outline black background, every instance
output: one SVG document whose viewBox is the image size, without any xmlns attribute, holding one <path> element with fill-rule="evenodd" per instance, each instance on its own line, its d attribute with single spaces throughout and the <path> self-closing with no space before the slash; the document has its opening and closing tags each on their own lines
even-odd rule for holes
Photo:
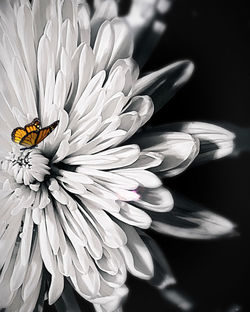
<svg viewBox="0 0 250 312">
<path fill-rule="evenodd" d="M 168 26 L 167 30 L 146 66 L 146 70 L 158 69 L 164 65 L 180 59 L 190 59 L 195 63 L 196 69 L 191 80 L 159 113 L 154 116 L 153 124 L 185 120 L 197 120 L 214 122 L 219 121 L 229 122 L 239 126 L 250 127 L 250 115 L 247 110 L 250 103 L 250 16 L 249 1 L 237 0 L 176 0 L 166 19 Z M 250 258 L 248 254 L 250 243 L 250 210 L 249 177 L 250 172 L 249 153 L 243 153 L 237 158 L 227 158 L 188 170 L 179 176 L 165 181 L 166 186 L 178 191 L 190 198 L 227 217 L 237 224 L 240 235 L 234 238 L 209 241 L 192 241 L 177 239 L 156 234 L 150 233 L 157 241 L 164 252 L 179 282 L 179 286 L 196 304 L 196 312 L 223 312 L 250 311 L 247 305 L 249 296 L 249 270 Z M 125 312 L 143 311 L 148 312 L 178 311 L 166 302 L 158 291 L 145 282 L 129 277 L 128 282 L 130 293 L 124 308 Z M 83 311 L 92 311 L 91 306 L 82 301 L 81 305 Z"/>
</svg>

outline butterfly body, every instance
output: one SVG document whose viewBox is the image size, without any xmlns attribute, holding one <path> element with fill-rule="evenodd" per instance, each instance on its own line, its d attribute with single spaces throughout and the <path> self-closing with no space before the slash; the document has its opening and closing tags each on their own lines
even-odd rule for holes
<svg viewBox="0 0 250 312">
<path fill-rule="evenodd" d="M 11 135 L 12 141 L 20 145 L 25 147 L 24 149 L 34 148 L 35 147 L 41 142 L 56 128 L 59 123 L 59 119 L 47 127 L 41 128 L 41 124 L 39 119 L 35 118 L 31 123 L 27 124 L 24 128 L 18 127 L 13 130 Z"/>
</svg>

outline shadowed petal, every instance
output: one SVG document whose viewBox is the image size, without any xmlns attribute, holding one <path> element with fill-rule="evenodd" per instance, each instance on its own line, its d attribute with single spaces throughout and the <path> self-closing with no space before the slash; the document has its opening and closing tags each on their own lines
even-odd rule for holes
<svg viewBox="0 0 250 312">
<path fill-rule="evenodd" d="M 138 1 L 133 1 L 131 6 L 130 11 L 126 18 L 133 34 L 135 42 L 135 47 L 134 58 L 142 68 L 144 64 L 145 64 L 158 42 L 160 38 L 164 32 L 166 28 L 165 20 L 165 16 L 171 6 L 171 1 L 167 0 L 146 0 L 136 0 Z"/>
<path fill-rule="evenodd" d="M 153 278 L 149 281 L 150 284 L 160 289 L 164 289 L 171 285 L 175 284 L 176 280 L 167 261 L 165 256 L 159 247 L 153 239 L 144 232 L 140 231 L 139 233 L 141 237 L 147 246 L 152 256 L 154 264 L 154 274 Z"/>
<path fill-rule="evenodd" d="M 181 173 L 191 164 L 197 155 L 199 151 L 199 144 L 198 140 L 194 138 L 190 135 L 182 132 L 170 132 L 156 131 L 159 129 L 157 127 L 149 130 L 150 131 L 142 132 L 137 136 L 133 138 L 133 142 L 135 142 L 141 147 L 143 152 L 155 152 L 159 153 L 163 156 L 163 160 L 161 164 L 157 167 L 153 168 L 152 171 L 156 172 L 165 177 L 171 177 Z"/>
<path fill-rule="evenodd" d="M 155 112 L 159 111 L 175 94 L 190 78 L 194 70 L 194 66 L 192 62 L 185 60 L 179 61 L 169 65 L 159 70 L 146 75 L 138 80 L 135 86 L 134 95 L 141 94 L 145 94 L 150 95 L 153 101 L 155 108 Z"/>
<path fill-rule="evenodd" d="M 217 214 L 210 211 L 198 204 L 177 195 L 174 199 L 175 199 L 175 205 L 173 209 L 169 213 L 161 214 L 149 213 L 153 220 L 152 224 L 152 228 L 158 232 L 182 238 L 189 239 L 213 239 L 222 237 L 227 236 L 231 236 L 236 233 L 234 232 L 235 226 L 232 222 L 225 218 Z"/>
<path fill-rule="evenodd" d="M 127 287 L 123 285 L 122 287 L 115 289 L 114 289 L 113 293 L 109 296 L 107 302 L 103 304 L 94 304 L 94 305 L 96 312 L 121 312 L 123 311 L 121 307 L 122 303 L 126 297 L 128 293 L 128 289 Z"/>
<path fill-rule="evenodd" d="M 179 131 L 187 133 L 198 139 L 200 143 L 200 150 L 198 155 L 195 160 L 194 164 L 198 164 L 203 163 L 210 161 L 228 156 L 234 152 L 236 147 L 236 141 L 238 138 L 235 133 L 224 128 L 220 126 L 214 124 L 202 122 L 177 122 L 179 123 L 174 123 L 157 127 L 155 128 L 160 131 Z M 242 132 L 236 131 L 239 133 L 239 137 Z"/>
<path fill-rule="evenodd" d="M 144 279 L 151 279 L 154 273 L 153 261 L 148 249 L 134 228 L 130 226 L 126 225 L 122 223 L 121 226 L 126 233 L 127 237 L 127 244 L 119 249 L 123 257 L 129 272 L 138 277 Z"/>
<path fill-rule="evenodd" d="M 134 202 L 135 205 L 148 210 L 159 212 L 166 212 L 170 211 L 173 207 L 173 199 L 171 194 L 167 189 L 163 187 L 153 188 L 151 189 L 142 187 L 137 189 L 137 193 L 141 196 L 140 197 L 136 202 Z"/>
</svg>

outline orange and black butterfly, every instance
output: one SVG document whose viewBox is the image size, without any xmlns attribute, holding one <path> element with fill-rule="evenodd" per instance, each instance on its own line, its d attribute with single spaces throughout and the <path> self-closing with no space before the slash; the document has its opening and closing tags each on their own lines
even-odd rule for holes
<svg viewBox="0 0 250 312">
<path fill-rule="evenodd" d="M 31 123 L 27 124 L 24 128 L 18 127 L 13 130 L 11 135 L 12 141 L 27 148 L 33 148 L 35 147 L 42 141 L 56 128 L 59 123 L 59 119 L 47 127 L 41 128 L 41 123 L 39 119 L 35 118 Z"/>
</svg>

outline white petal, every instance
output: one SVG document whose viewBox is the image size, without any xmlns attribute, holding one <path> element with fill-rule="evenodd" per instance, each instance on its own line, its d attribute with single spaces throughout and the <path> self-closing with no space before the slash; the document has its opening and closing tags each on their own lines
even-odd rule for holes
<svg viewBox="0 0 250 312">
<path fill-rule="evenodd" d="M 55 14 L 56 10 L 56 2 L 51 1 L 49 0 L 45 0 L 41 2 L 40 0 L 34 0 L 32 4 L 32 12 L 34 17 L 33 20 L 35 31 L 36 42 L 38 42 L 44 30 L 44 28 L 48 20 L 52 19 L 52 16 Z"/>
<path fill-rule="evenodd" d="M 236 136 L 233 132 L 227 130 L 217 125 L 203 122 L 181 122 L 167 125 L 167 128 L 176 131 L 181 131 L 190 134 L 196 138 L 200 141 L 200 152 L 196 158 L 195 163 L 200 163 L 205 162 L 210 160 L 222 158 L 229 155 L 233 152 L 235 148 L 235 144 Z"/>
<path fill-rule="evenodd" d="M 21 286 L 23 282 L 27 271 L 28 265 L 28 261 L 26 261 L 23 265 L 21 257 L 21 246 L 19 246 L 16 257 L 15 262 L 15 263 L 11 277 L 9 282 L 11 291 L 16 291 Z"/>
<path fill-rule="evenodd" d="M 91 256 L 95 259 L 100 259 L 102 254 L 102 246 L 101 241 L 99 237 L 92 228 L 91 224 L 87 222 L 87 221 L 84 216 L 79 210 L 74 210 L 76 211 L 71 212 L 73 217 L 79 222 L 82 228 L 82 230 L 86 236 L 87 240 L 87 244 L 88 244 L 87 248 Z"/>
<path fill-rule="evenodd" d="M 97 270 L 93 264 L 89 269 L 88 273 L 83 275 L 76 271 L 72 277 L 71 275 L 71 279 L 76 289 L 80 294 L 81 296 L 86 297 L 89 299 L 93 297 L 94 298 L 96 297 L 100 287 L 100 279 L 99 274 Z"/>
<path fill-rule="evenodd" d="M 0 239 L 0 268 L 2 267 L 10 251 L 15 245 L 16 240 L 20 229 L 22 216 L 22 213 L 20 214 L 12 217 L 6 230 Z"/>
<path fill-rule="evenodd" d="M 119 288 L 117 288 L 113 290 L 112 294 L 106 296 L 102 298 L 98 298 L 96 301 L 92 300 L 93 303 L 94 301 L 94 305 L 96 312 L 109 312 L 111 311 L 122 312 L 122 311 L 120 307 L 122 302 L 127 295 L 128 293 L 128 288 L 124 285 Z M 95 303 L 96 302 L 102 302 L 100 301 L 105 301 L 101 303 L 103 304 Z"/>
<path fill-rule="evenodd" d="M 60 297 L 63 291 L 64 285 L 64 278 L 62 274 L 60 272 L 59 274 L 51 276 L 51 282 L 48 294 L 48 301 L 50 305 L 54 304 Z"/>
<path fill-rule="evenodd" d="M 93 180 L 86 174 L 84 174 L 83 170 L 78 169 L 77 172 L 68 171 L 64 170 L 60 170 L 60 176 L 61 174 L 64 179 L 65 177 L 65 182 L 67 182 L 67 178 L 68 179 L 73 182 L 76 182 L 86 184 L 92 184 L 93 182 Z"/>
<path fill-rule="evenodd" d="M 162 183 L 161 181 L 156 175 L 149 171 L 141 169 L 136 169 L 131 168 L 127 169 L 120 169 L 110 172 L 113 172 L 117 174 L 136 181 L 142 186 L 148 188 L 156 188 L 162 185 Z"/>
<path fill-rule="evenodd" d="M 70 148 L 69 139 L 71 134 L 70 130 L 67 130 L 64 135 L 65 136 L 63 140 L 60 143 L 59 147 L 56 152 L 52 160 L 54 162 L 52 163 L 57 163 L 63 160 L 68 154 L 70 150 Z"/>
<path fill-rule="evenodd" d="M 86 45 L 84 45 L 78 61 L 80 63 L 77 63 L 78 69 L 76 67 L 74 71 L 78 72 L 78 81 L 77 89 L 74 101 L 77 102 L 91 78 L 93 73 L 94 59 L 94 57 L 92 49 Z"/>
<path fill-rule="evenodd" d="M 106 76 L 105 71 L 100 71 L 91 79 L 87 85 L 87 86 L 79 99 L 75 104 L 76 110 L 72 110 L 71 123 L 74 119 L 72 118 L 78 113 L 79 117 L 86 116 L 90 109 L 93 110 L 93 106 L 96 101 L 96 99 L 99 95 L 104 82 Z M 90 97 L 93 97 L 94 100 L 91 100 Z M 87 106 L 86 101 L 89 101 L 88 105 Z M 74 123 L 73 125 L 72 129 L 74 129 Z"/>
<path fill-rule="evenodd" d="M 76 246 L 78 245 L 82 247 L 86 247 L 87 241 L 83 231 L 78 221 L 77 221 L 66 207 L 57 203 L 57 210 L 59 217 L 59 219 L 61 226 L 73 245 Z"/>
<path fill-rule="evenodd" d="M 89 45 L 90 43 L 90 18 L 89 13 L 86 7 L 86 4 L 82 4 L 84 5 L 78 5 L 78 23 L 79 27 L 80 41 L 85 43 Z"/>
<path fill-rule="evenodd" d="M 129 272 L 134 275 L 140 278 L 144 279 L 148 279 L 152 278 L 154 270 L 152 258 L 146 246 L 139 236 L 136 231 L 133 227 L 122 224 L 122 227 L 126 233 L 128 240 L 127 245 L 120 248 L 120 250 L 123 256 L 127 266 Z"/>
<path fill-rule="evenodd" d="M 164 106 L 171 97 L 188 81 L 191 76 L 194 69 L 194 65 L 189 61 L 179 61 L 163 68 L 159 70 L 145 76 L 139 79 L 136 83 L 134 91 L 134 95 L 145 94 L 150 95 L 153 100 L 156 112 L 163 106 Z"/>
<path fill-rule="evenodd" d="M 56 255 L 59 249 L 59 237 L 57 228 L 57 224 L 55 218 L 57 217 L 55 214 L 54 210 L 54 206 L 51 204 L 45 208 L 45 214 L 46 226 L 50 243 L 52 249 L 54 254 Z"/>
<path fill-rule="evenodd" d="M 121 187 L 125 189 L 132 190 L 136 189 L 138 187 L 138 183 L 134 180 L 117 174 L 106 171 L 97 170 L 83 167 L 84 166 L 80 166 L 77 168 L 77 172 L 82 173 L 91 177 L 96 180 L 111 183 L 115 186 L 116 185 Z"/>
<path fill-rule="evenodd" d="M 150 151 L 157 152 L 161 153 L 164 157 L 163 161 L 159 167 L 153 169 L 153 171 L 162 172 L 164 176 L 173 176 L 180 173 L 186 169 L 190 165 L 197 155 L 199 150 L 199 143 L 192 136 L 185 133 L 177 132 L 171 132 L 153 131 L 139 136 L 134 139 L 144 151 Z"/>
<path fill-rule="evenodd" d="M 211 239 L 226 236 L 231 236 L 234 232 L 235 225 L 225 218 L 208 210 L 200 205 L 184 198 L 179 195 L 175 197 L 175 205 L 174 209 L 170 212 L 159 215 L 162 216 L 159 218 L 158 214 L 152 214 L 153 221 L 152 224 L 152 228 L 160 233 L 172 235 L 178 237 L 190 239 Z"/>
<path fill-rule="evenodd" d="M 176 284 L 176 280 L 167 261 L 165 256 L 160 248 L 152 238 L 148 235 L 145 232 L 141 231 L 140 236 L 143 240 L 148 248 L 153 258 L 154 264 L 154 274 L 153 278 L 149 281 L 150 284 L 162 290 L 167 288 L 169 286 Z"/>
<path fill-rule="evenodd" d="M 20 246 L 21 250 L 21 259 L 22 265 L 25 265 L 29 260 L 29 258 L 31 247 L 33 232 L 33 224 L 31 214 L 31 209 L 26 209 L 25 217 L 23 226 L 23 230 L 21 234 L 21 242 Z"/>
<path fill-rule="evenodd" d="M 63 22 L 62 29 L 62 45 L 65 49 L 66 52 L 70 58 L 72 57 L 76 49 L 77 45 L 77 33 L 72 23 L 69 19 L 67 19 Z"/>
<path fill-rule="evenodd" d="M 121 59 L 125 59 L 132 56 L 133 48 L 133 37 L 131 33 L 131 30 L 127 23 L 123 20 L 119 18 L 114 18 L 111 22 L 112 25 L 114 30 L 114 35 L 115 37 L 113 50 L 109 63 L 107 67 L 109 68 L 116 60 Z"/>
<path fill-rule="evenodd" d="M 48 271 L 53 275 L 56 275 L 58 272 L 57 268 L 56 259 L 52 252 L 51 246 L 50 245 L 47 231 L 46 226 L 44 213 L 43 212 L 41 219 L 41 221 L 38 227 L 39 242 L 41 253 L 42 258 L 45 266 Z"/>
<path fill-rule="evenodd" d="M 171 194 L 167 189 L 163 187 L 158 187 L 160 188 L 152 189 L 138 189 L 138 194 L 140 195 L 140 199 L 135 202 L 134 204 L 145 209 L 154 211 L 159 212 L 161 212 L 170 211 L 173 207 L 174 202 Z"/>
<path fill-rule="evenodd" d="M 159 1 L 155 0 L 149 1 L 136 1 L 132 2 L 130 10 L 126 17 L 125 17 L 129 24 L 134 37 L 135 44 L 135 48 L 134 57 L 142 68 L 149 57 L 158 42 L 166 27 L 165 22 L 166 18 L 165 15 L 171 6 L 172 1 L 166 0 Z"/>
<path fill-rule="evenodd" d="M 102 170 L 112 169 L 119 168 L 130 165 L 136 161 L 139 155 L 139 149 L 137 145 L 126 145 L 126 146 L 110 149 L 107 150 L 94 155 L 85 155 L 73 156 L 67 159 L 67 163 L 70 163 L 72 165 L 83 165 L 89 168 L 92 168 Z"/>
<path fill-rule="evenodd" d="M 69 59 L 64 50 L 65 49 L 62 49 L 61 58 L 61 66 L 65 66 L 64 71 L 61 68 L 56 75 L 55 85 L 53 87 L 54 95 L 53 102 L 59 109 L 63 109 L 65 104 L 67 95 L 68 93 L 67 78 L 69 76 L 70 68 Z"/>
<path fill-rule="evenodd" d="M 39 226 L 38 230 L 39 238 L 39 243 L 41 251 L 41 255 L 45 266 L 47 270 L 51 273 L 51 282 L 49 290 L 49 304 L 53 304 L 60 296 L 63 290 L 63 286 L 64 284 L 63 279 L 63 275 L 59 272 L 55 256 L 53 255 L 52 250 L 50 246 L 48 235 L 45 222 L 45 217 L 43 213 Z"/>
<path fill-rule="evenodd" d="M 124 134 L 120 136 L 119 140 L 118 140 L 111 146 L 115 146 L 127 140 L 132 136 L 133 136 L 136 131 L 140 128 L 141 124 L 141 119 L 138 113 L 134 111 L 132 112 L 128 112 L 121 115 L 120 116 L 120 124 L 119 129 L 124 132 Z"/>
<path fill-rule="evenodd" d="M 105 21 L 100 28 L 97 34 L 97 36 L 93 50 L 95 57 L 95 67 L 94 72 L 97 73 L 102 70 L 105 69 L 111 57 L 113 49 L 114 41 L 115 37 L 114 36 L 114 32 L 113 27 L 111 23 L 107 21 Z"/>
<path fill-rule="evenodd" d="M 153 167 L 157 167 L 161 164 L 164 157 L 161 153 L 147 152 L 141 152 L 139 158 L 132 164 L 127 167 L 131 168 L 144 169 L 148 169 Z"/>
<path fill-rule="evenodd" d="M 152 116 L 154 110 L 154 106 L 151 98 L 147 96 L 135 96 L 127 106 L 125 112 L 127 112 L 136 111 L 139 115 L 141 119 L 140 127 L 144 125 Z"/>
<path fill-rule="evenodd" d="M 76 27 L 77 3 L 75 1 L 71 0 L 64 0 L 62 8 L 62 16 L 63 20 L 69 19 L 72 23 L 75 29 Z"/>
<path fill-rule="evenodd" d="M 103 248 L 103 253 L 102 258 L 96 261 L 97 266 L 103 271 L 111 275 L 115 275 L 118 273 L 119 267 L 121 261 L 118 263 L 117 257 L 121 257 L 119 253 L 116 249 L 113 249 L 106 247 Z"/>
<path fill-rule="evenodd" d="M 11 291 L 9 283 L 11 275 L 13 271 L 15 259 L 15 255 L 13 255 L 5 273 L 4 278 L 0 280 L 0 294 L 1 292 L 0 301 L 0 309 L 8 307 L 11 303 L 16 293 L 16 290 L 15 292 Z"/>
<path fill-rule="evenodd" d="M 148 214 L 147 214 L 142 210 L 135 207 L 125 202 L 120 202 L 120 206 L 121 208 L 119 212 L 119 213 L 112 212 L 112 215 L 118 219 L 130 225 L 136 226 L 141 228 L 146 229 L 150 227 L 152 221 Z"/>
<path fill-rule="evenodd" d="M 90 210 L 91 208 L 92 207 L 97 208 L 105 210 L 110 213 L 115 212 L 119 212 L 120 208 L 118 204 L 117 204 L 115 200 L 106 199 L 100 198 L 88 192 L 88 193 L 85 194 L 81 196 L 82 203 L 88 207 Z"/>
<path fill-rule="evenodd" d="M 35 292 L 36 288 L 39 288 L 38 285 L 41 278 L 42 268 L 42 262 L 39 245 L 38 239 L 37 236 L 34 242 L 33 250 L 29 264 L 27 272 L 22 288 L 22 297 L 24 301 L 31 296 Z"/>
<path fill-rule="evenodd" d="M 17 18 L 17 29 L 19 37 L 20 37 L 22 46 L 24 53 L 27 66 L 27 70 L 32 86 L 34 92 L 35 92 L 36 72 L 36 57 L 34 37 L 34 33 L 32 17 L 32 13 L 30 7 L 27 5 L 21 5 L 18 11 Z"/>
<path fill-rule="evenodd" d="M 118 14 L 118 8 L 116 2 L 113 0 L 109 0 L 111 1 L 101 1 L 100 5 L 97 6 L 96 10 L 95 10 L 91 20 L 91 46 L 93 46 L 94 41 L 96 38 L 97 33 L 100 27 L 103 23 L 105 21 L 110 20 L 117 16 Z"/>
<path fill-rule="evenodd" d="M 88 206 L 85 207 L 89 209 L 87 210 L 91 215 L 92 216 L 88 218 L 92 224 L 101 237 L 104 243 L 108 246 L 112 248 L 117 248 L 122 246 L 126 244 L 127 240 L 126 236 L 124 232 L 104 211 L 94 207 L 88 208 Z M 80 209 L 85 213 L 86 217 L 88 217 L 85 212 L 84 209 Z"/>
</svg>

